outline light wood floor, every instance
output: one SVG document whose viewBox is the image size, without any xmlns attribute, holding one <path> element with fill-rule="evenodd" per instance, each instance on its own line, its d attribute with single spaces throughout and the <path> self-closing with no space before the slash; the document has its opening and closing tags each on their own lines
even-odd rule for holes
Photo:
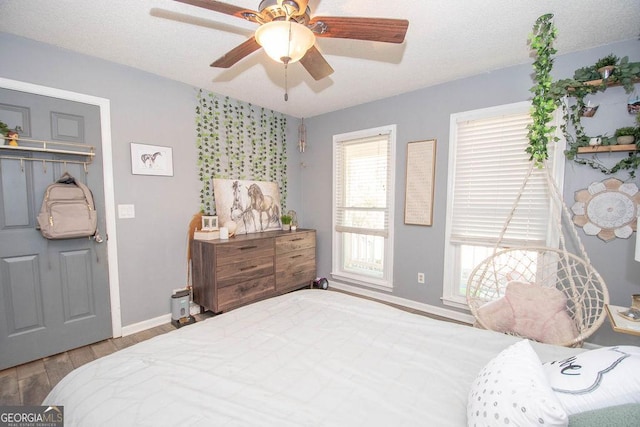
<svg viewBox="0 0 640 427">
<path fill-rule="evenodd" d="M 173 325 L 169 323 L 125 337 L 110 339 L 21 365 L 0 371 L 0 406 L 5 405 L 17 406 L 28 405 L 40 405 L 51 390 L 61 379 L 73 370 L 89 362 L 140 342 L 176 329 Z M 387 304 L 403 310 L 430 317 L 451 322 L 453 320 L 438 317 L 405 307 L 383 302 Z M 195 316 L 198 321 L 213 315 L 210 311 Z M 365 299 L 374 299 L 365 297 Z"/>
</svg>

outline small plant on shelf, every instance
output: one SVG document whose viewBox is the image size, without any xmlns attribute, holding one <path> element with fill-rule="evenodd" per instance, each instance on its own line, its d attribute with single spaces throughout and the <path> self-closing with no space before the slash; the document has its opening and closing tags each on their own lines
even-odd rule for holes
<svg viewBox="0 0 640 427">
<path fill-rule="evenodd" d="M 616 55 L 611 54 L 598 60 L 595 64 L 595 69 L 599 72 L 603 79 L 607 79 L 612 74 L 615 67 L 618 63 L 619 59 Z"/>
<path fill-rule="evenodd" d="M 10 130 L 9 128 L 4 122 L 0 121 L 0 134 L 6 136 L 7 134 Z"/>
<path fill-rule="evenodd" d="M 635 127 L 623 127 L 617 129 L 614 134 L 617 140 L 617 144 L 632 144 L 634 141 L 639 130 Z"/>
<path fill-rule="evenodd" d="M 595 68 L 598 69 L 609 66 L 616 66 L 618 63 L 619 59 L 616 55 L 612 54 L 611 54 L 599 59 L 595 64 Z"/>
</svg>

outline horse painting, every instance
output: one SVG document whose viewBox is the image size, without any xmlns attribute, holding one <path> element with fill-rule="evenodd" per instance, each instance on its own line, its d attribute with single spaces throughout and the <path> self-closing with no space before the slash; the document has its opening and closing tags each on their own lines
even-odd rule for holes
<svg viewBox="0 0 640 427">
<path fill-rule="evenodd" d="M 273 197 L 264 194 L 258 185 L 254 183 L 249 186 L 248 193 L 250 199 L 250 203 L 245 212 L 256 212 L 260 223 L 260 231 L 263 231 L 273 223 L 280 226 L 280 210 L 278 205 L 274 201 Z M 266 228 L 263 222 L 264 214 L 266 214 Z M 254 218 L 254 223 L 255 221 L 255 215 Z"/>
<path fill-rule="evenodd" d="M 241 199 L 241 189 L 242 185 L 239 180 L 234 180 L 232 184 L 233 194 L 233 203 L 230 208 L 231 220 L 238 224 L 239 224 L 241 219 L 245 230 L 248 231 L 250 223 L 253 222 L 253 229 L 256 230 L 256 223 L 251 210 L 245 210 L 244 206 Z"/>
<path fill-rule="evenodd" d="M 236 234 L 242 234 L 272 230 L 281 229 L 280 218 L 281 209 L 280 204 L 280 196 L 278 186 L 276 182 L 251 181 L 235 179 L 223 179 L 213 178 L 213 184 L 215 197 L 216 211 L 222 226 L 229 221 L 234 221 L 236 228 Z"/>
</svg>

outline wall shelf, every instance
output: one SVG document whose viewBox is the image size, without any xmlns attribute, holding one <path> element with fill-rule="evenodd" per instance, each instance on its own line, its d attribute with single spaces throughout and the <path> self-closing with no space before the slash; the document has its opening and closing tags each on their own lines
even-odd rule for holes
<svg viewBox="0 0 640 427">
<path fill-rule="evenodd" d="M 612 81 L 606 81 L 606 82 L 602 79 L 599 79 L 595 80 L 587 81 L 583 82 L 583 86 L 600 86 L 604 83 L 607 88 L 610 87 L 622 86 L 621 82 L 616 80 Z M 632 81 L 633 84 L 640 83 L 640 78 L 634 78 Z M 571 92 L 575 91 L 575 87 L 569 87 L 567 91 Z"/>
<path fill-rule="evenodd" d="M 25 153 L 30 152 L 48 153 L 61 155 L 82 156 L 87 158 L 83 163 L 91 162 L 95 156 L 94 147 L 89 145 L 63 142 L 37 140 L 22 138 L 18 138 L 18 146 L 4 145 L 0 145 L 0 151 Z M 54 161 L 49 159 L 37 159 L 24 156 L 23 160 Z M 14 159 L 21 159 L 18 156 Z"/>
<path fill-rule="evenodd" d="M 624 145 L 611 145 L 605 146 L 603 145 L 597 146 L 579 147 L 577 150 L 578 153 L 595 153 L 618 152 L 629 152 L 639 150 L 635 144 L 626 144 Z"/>
<path fill-rule="evenodd" d="M 603 141 L 614 145 L 589 146 L 584 143 L 593 139 L 585 134 L 585 129 L 581 122 L 583 109 L 588 106 L 584 101 L 585 97 L 600 92 L 604 92 L 611 87 L 624 87 L 626 94 L 631 93 L 640 82 L 638 74 L 631 74 L 630 70 L 623 70 L 624 81 L 620 81 L 620 77 L 615 75 L 604 80 L 598 79 L 582 82 L 570 79 L 559 80 L 556 88 L 563 96 L 561 106 L 563 110 L 564 125 L 561 127 L 567 143 L 567 149 L 564 154 L 569 159 L 583 165 L 587 165 L 607 175 L 623 170 L 627 170 L 631 177 L 635 177 L 635 170 L 640 167 L 640 145 L 632 144 L 616 145 L 614 137 L 602 137 Z M 597 156 L 602 153 L 629 153 L 613 165 L 609 165 L 610 161 Z M 570 102 L 571 98 L 575 99 L 575 103 Z"/>
</svg>

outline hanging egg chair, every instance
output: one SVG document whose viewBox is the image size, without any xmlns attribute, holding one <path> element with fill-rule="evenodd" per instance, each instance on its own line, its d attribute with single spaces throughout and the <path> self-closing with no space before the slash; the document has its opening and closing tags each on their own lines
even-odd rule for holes
<svg viewBox="0 0 640 427">
<path fill-rule="evenodd" d="M 503 239 L 533 168 L 532 164 L 504 226 L 492 255 L 480 262 L 470 274 L 467 285 L 467 303 L 479 327 L 542 342 L 565 346 L 579 346 L 602 325 L 606 316 L 605 306 L 609 301 L 607 286 L 600 275 L 591 264 L 566 206 L 546 166 L 546 180 L 550 193 L 559 243 L 559 247 L 531 247 L 527 246 L 503 248 Z M 575 254 L 568 251 L 562 226 L 562 216 L 568 219 L 568 233 L 574 240 Z"/>
</svg>

